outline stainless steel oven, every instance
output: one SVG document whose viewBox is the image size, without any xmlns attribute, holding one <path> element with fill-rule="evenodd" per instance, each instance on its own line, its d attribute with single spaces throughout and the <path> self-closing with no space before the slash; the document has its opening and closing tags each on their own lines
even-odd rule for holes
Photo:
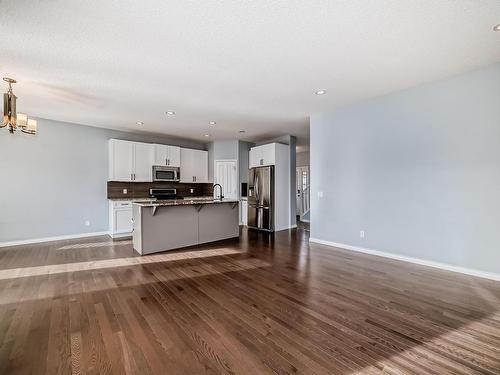
<svg viewBox="0 0 500 375">
<path fill-rule="evenodd" d="M 176 182 L 180 181 L 180 170 L 178 167 L 158 166 L 153 166 L 153 181 Z"/>
</svg>

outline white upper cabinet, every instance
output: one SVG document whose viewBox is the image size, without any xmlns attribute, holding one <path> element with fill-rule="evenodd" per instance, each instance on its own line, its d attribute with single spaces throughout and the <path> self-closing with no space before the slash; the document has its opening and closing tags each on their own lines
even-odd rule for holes
<svg viewBox="0 0 500 375">
<path fill-rule="evenodd" d="M 109 173 L 108 180 L 113 181 L 133 181 L 133 168 L 134 160 L 133 153 L 134 151 L 133 142 L 114 140 L 113 139 L 109 141 Z"/>
<path fill-rule="evenodd" d="M 176 146 L 172 146 L 156 144 L 154 146 L 154 165 L 176 167 L 180 167 L 180 147 Z"/>
<path fill-rule="evenodd" d="M 196 181 L 194 182 L 204 183 L 208 183 L 209 181 L 208 170 L 208 151 L 199 150 L 195 150 L 197 151 L 196 156 L 196 158 L 198 162 L 197 166 Z"/>
<path fill-rule="evenodd" d="M 154 146 L 151 144 L 134 142 L 134 176 L 133 181 L 142 182 L 152 182 L 152 168 L 154 156 Z"/>
<path fill-rule="evenodd" d="M 153 165 L 158 165 L 176 167 L 180 167 L 180 182 L 199 183 L 208 183 L 208 152 L 203 150 L 186 149 L 179 147 L 111 139 L 109 142 L 109 181 L 152 182 L 152 169 Z"/>
<path fill-rule="evenodd" d="M 154 165 L 159 166 L 166 166 L 167 164 L 167 146 L 165 145 L 155 144 L 154 147 Z"/>
<path fill-rule="evenodd" d="M 191 183 L 208 183 L 208 151 L 181 148 L 180 153 L 180 182 Z"/>
<path fill-rule="evenodd" d="M 180 157 L 181 159 L 180 152 L 181 148 L 177 146 L 167 146 L 167 154 L 168 166 L 176 167 L 180 167 Z"/>
<path fill-rule="evenodd" d="M 275 165 L 276 159 L 276 143 L 272 143 L 270 144 L 262 145 L 251 148 L 249 154 L 249 167 L 251 168 L 260 166 L 264 166 Z"/>
<path fill-rule="evenodd" d="M 143 143 L 112 139 L 109 142 L 109 173 L 108 180 L 113 181 L 127 181 L 148 182 L 152 181 L 152 167 L 154 159 L 154 148 L 152 144 Z"/>
</svg>

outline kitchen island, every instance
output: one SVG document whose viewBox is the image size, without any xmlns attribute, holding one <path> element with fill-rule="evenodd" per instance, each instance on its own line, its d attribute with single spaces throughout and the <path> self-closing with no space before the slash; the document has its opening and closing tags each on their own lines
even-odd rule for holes
<svg viewBox="0 0 500 375">
<path fill-rule="evenodd" d="M 175 200 L 140 202 L 133 202 L 133 249 L 143 255 L 216 241 L 230 238 L 239 237 L 238 200 L 224 200 L 204 199 L 200 200 L 176 199 Z"/>
</svg>

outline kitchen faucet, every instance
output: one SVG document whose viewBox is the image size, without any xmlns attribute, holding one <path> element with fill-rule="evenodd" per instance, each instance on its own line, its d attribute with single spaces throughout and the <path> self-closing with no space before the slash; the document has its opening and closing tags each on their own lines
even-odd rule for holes
<svg viewBox="0 0 500 375">
<path fill-rule="evenodd" d="M 218 186 L 220 187 L 220 196 L 221 197 L 218 199 L 222 201 L 224 197 L 223 194 L 223 189 L 221 185 L 217 183 L 218 184 L 214 184 L 213 186 L 214 194 L 215 192 L 215 187 Z"/>
</svg>

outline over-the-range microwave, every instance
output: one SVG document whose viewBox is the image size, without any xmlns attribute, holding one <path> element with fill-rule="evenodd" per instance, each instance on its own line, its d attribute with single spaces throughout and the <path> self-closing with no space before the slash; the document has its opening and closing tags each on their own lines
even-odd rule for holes
<svg viewBox="0 0 500 375">
<path fill-rule="evenodd" d="M 158 166 L 153 166 L 153 181 L 174 182 L 178 182 L 180 179 L 180 170 L 178 167 Z"/>
</svg>

